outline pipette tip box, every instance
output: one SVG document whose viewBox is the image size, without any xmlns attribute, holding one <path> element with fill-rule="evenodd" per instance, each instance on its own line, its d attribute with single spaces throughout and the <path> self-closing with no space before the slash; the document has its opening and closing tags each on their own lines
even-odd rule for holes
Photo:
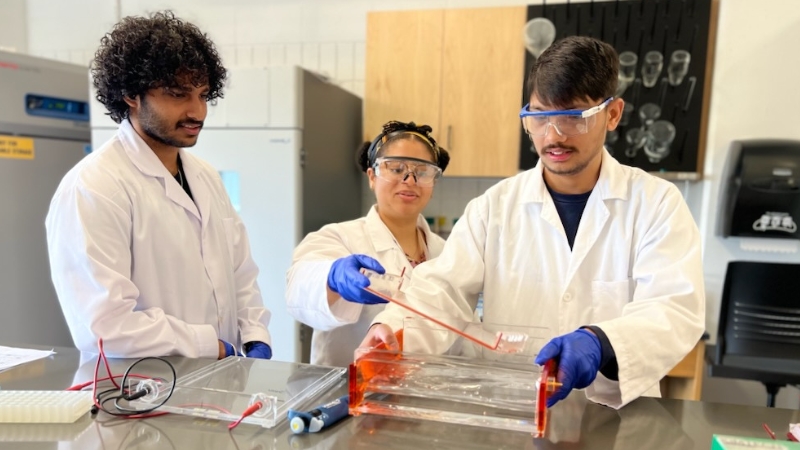
<svg viewBox="0 0 800 450">
<path fill-rule="evenodd" d="M 92 393 L 87 391 L 30 391 L 0 390 L 0 423 L 72 423 L 90 411 L 93 403 L 92 398 Z"/>
<path fill-rule="evenodd" d="M 713 435 L 711 450 L 800 450 L 800 443 L 782 440 L 763 439 L 746 437 L 723 435 Z"/>
</svg>

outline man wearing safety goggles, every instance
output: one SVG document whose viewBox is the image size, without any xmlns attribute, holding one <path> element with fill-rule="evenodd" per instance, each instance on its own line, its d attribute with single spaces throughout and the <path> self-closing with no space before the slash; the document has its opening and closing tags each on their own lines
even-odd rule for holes
<svg viewBox="0 0 800 450">
<path fill-rule="evenodd" d="M 540 159 L 535 168 L 502 181 L 469 203 L 461 219 L 455 225 L 439 258 L 420 265 L 401 293 L 409 303 L 424 302 L 470 321 L 482 292 L 484 323 L 545 329 L 552 339 L 537 353 L 536 364 L 556 360 L 561 386 L 548 401 L 548 406 L 566 397 L 572 389 L 584 389 L 589 399 L 618 409 L 641 395 L 659 396 L 659 380 L 693 348 L 703 333 L 705 305 L 699 232 L 679 190 L 671 183 L 617 162 L 604 148 L 605 132 L 616 129 L 625 102 L 612 97 L 617 87 L 618 55 L 612 46 L 590 37 L 569 37 L 552 44 L 535 62 L 528 79 L 529 102 L 520 113 L 524 130 L 529 134 Z M 375 318 L 362 347 L 383 343 L 393 349 L 398 344 L 393 332 L 402 328 L 405 311 L 392 303 Z"/>
<path fill-rule="evenodd" d="M 619 121 L 624 104 L 623 100 L 609 97 L 598 105 L 589 107 L 592 102 L 586 99 L 569 101 L 570 105 L 563 109 L 551 109 L 544 106 L 542 101 L 535 93 L 529 104 L 525 105 L 520 113 L 524 129 L 531 139 L 546 169 L 544 173 L 545 180 L 551 189 L 568 194 L 579 194 L 591 191 L 597 179 L 601 162 L 601 154 L 604 150 L 603 146 L 596 144 L 598 138 L 604 139 L 606 130 L 613 130 Z M 599 116 L 602 125 L 597 126 Z M 600 114 L 605 110 L 607 114 Z M 568 176 L 563 178 L 558 175 Z"/>
</svg>

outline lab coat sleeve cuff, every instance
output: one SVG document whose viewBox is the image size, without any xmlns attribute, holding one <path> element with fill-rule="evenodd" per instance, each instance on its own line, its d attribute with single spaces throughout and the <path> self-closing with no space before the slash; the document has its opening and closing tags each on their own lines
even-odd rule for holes
<svg viewBox="0 0 800 450">
<path fill-rule="evenodd" d="M 364 306 L 358 303 L 350 302 L 340 297 L 336 302 L 328 306 L 328 311 L 333 318 L 341 325 L 356 323 L 360 316 L 363 307 Z"/>
<path fill-rule="evenodd" d="M 272 347 L 271 336 L 266 328 L 258 326 L 253 326 L 251 327 L 243 328 L 241 331 L 241 339 L 242 343 L 255 342 L 262 342 Z"/>
<path fill-rule="evenodd" d="M 287 289 L 287 307 L 290 314 L 298 320 L 317 330 L 326 331 L 342 326 L 355 323 L 359 320 L 363 306 L 357 303 L 349 302 L 340 298 L 333 305 L 329 305 L 327 299 L 327 277 L 333 263 L 332 259 L 321 261 L 304 261 L 292 269 L 289 277 Z"/>
<path fill-rule="evenodd" d="M 405 314 L 403 309 L 395 304 L 389 303 L 383 311 L 377 315 L 375 317 L 372 321 L 370 326 L 380 323 L 383 324 L 388 325 L 395 333 L 403 328 Z"/>
<path fill-rule="evenodd" d="M 205 324 L 199 325 L 191 325 L 195 335 L 196 343 L 198 350 L 198 358 L 210 358 L 217 359 L 219 355 L 218 335 L 213 326 Z"/>
<path fill-rule="evenodd" d="M 593 383 L 585 390 L 585 394 L 590 401 L 616 409 L 619 409 L 627 403 L 622 401 L 621 393 L 618 381 L 613 381 L 598 373 L 597 377 Z"/>
</svg>

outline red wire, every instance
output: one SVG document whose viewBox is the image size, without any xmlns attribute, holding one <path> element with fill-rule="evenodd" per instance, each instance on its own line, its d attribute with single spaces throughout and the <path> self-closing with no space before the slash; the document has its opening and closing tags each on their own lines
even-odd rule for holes
<svg viewBox="0 0 800 450">
<path fill-rule="evenodd" d="M 102 337 L 98 341 L 98 348 L 99 352 L 97 360 L 95 366 L 92 387 L 92 391 L 93 405 L 99 410 L 103 410 L 97 399 L 97 395 L 98 375 L 100 363 L 101 358 L 104 358 L 102 343 Z M 111 374 L 109 371 L 109 377 Z M 115 382 L 115 386 L 117 386 Z"/>
<path fill-rule="evenodd" d="M 111 376 L 112 374 L 108 360 L 104 352 L 103 344 L 102 339 L 99 339 L 98 342 L 99 353 L 102 357 L 105 365 L 106 370 L 108 375 Z M 121 388 L 112 377 L 111 380 L 112 384 L 117 388 Z M 95 379 L 95 384 L 97 381 Z"/>
<path fill-rule="evenodd" d="M 80 390 L 92 383 L 92 388 L 93 404 L 101 411 L 103 410 L 97 399 L 97 386 L 99 382 L 110 380 L 116 388 L 121 388 L 113 379 L 124 377 L 121 375 L 113 375 L 107 358 L 104 352 L 102 337 L 98 341 L 98 346 L 99 354 L 95 366 L 93 379 L 92 381 L 72 386 L 66 390 Z M 229 429 L 233 429 L 245 418 L 251 415 L 263 406 L 261 402 L 257 402 L 249 407 L 235 423 L 229 425 Z M 143 419 L 161 416 L 169 414 L 169 412 L 151 412 L 151 413 L 122 416 L 117 416 L 126 419 Z M 193 404 L 186 404 L 177 406 L 182 407 L 197 406 L 215 409 L 227 414 L 232 414 L 231 412 L 221 407 L 213 405 Z M 104 378 L 98 378 L 101 359 L 103 360 L 108 376 Z M 136 374 L 129 374 L 130 377 L 149 379 L 153 378 Z"/>
<path fill-rule="evenodd" d="M 768 433 L 771 438 L 771 439 L 776 440 L 776 436 L 775 434 L 766 423 L 762 423 L 762 426 L 767 433 Z"/>
<path fill-rule="evenodd" d="M 256 402 L 245 410 L 240 418 L 236 421 L 228 425 L 228 429 L 231 430 L 233 429 L 241 423 L 243 419 L 251 415 L 260 409 L 264 405 L 260 402 Z"/>
<path fill-rule="evenodd" d="M 64 390 L 67 391 L 79 391 L 93 384 L 94 380 L 74 385 Z M 152 379 L 154 378 L 149 376 L 138 374 L 129 374 L 129 378 L 146 379 Z M 111 379 L 111 377 L 106 377 L 102 378 L 98 378 L 97 382 L 107 381 Z M 122 378 L 122 375 L 113 375 L 113 378 Z"/>
</svg>

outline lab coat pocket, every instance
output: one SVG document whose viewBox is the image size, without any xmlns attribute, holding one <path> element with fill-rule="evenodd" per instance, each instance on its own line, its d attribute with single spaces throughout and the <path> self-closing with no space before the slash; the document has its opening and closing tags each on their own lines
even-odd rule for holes
<svg viewBox="0 0 800 450">
<path fill-rule="evenodd" d="M 592 281 L 592 306 L 593 312 L 592 319 L 592 323 L 600 322 L 617 318 L 621 316 L 624 306 L 631 300 L 631 279 L 619 281 Z"/>
</svg>

